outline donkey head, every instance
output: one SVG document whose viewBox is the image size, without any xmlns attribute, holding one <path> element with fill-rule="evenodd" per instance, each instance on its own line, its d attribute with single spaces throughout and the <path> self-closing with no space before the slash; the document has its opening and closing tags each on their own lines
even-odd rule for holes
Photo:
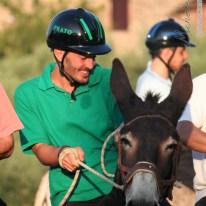
<svg viewBox="0 0 206 206">
<path fill-rule="evenodd" d="M 169 96 L 162 102 L 158 104 L 158 97 L 150 93 L 147 96 L 145 101 L 143 101 L 135 94 L 130 85 L 127 75 L 121 62 L 117 59 L 114 59 L 111 78 L 111 88 L 118 104 L 124 119 L 124 125 L 120 132 L 120 136 L 118 144 L 119 156 L 119 169 L 121 173 L 122 180 L 125 186 L 126 206 L 140 205 L 151 206 L 157 205 L 167 197 L 170 197 L 170 190 L 173 185 L 176 161 L 178 158 L 179 138 L 175 129 L 178 120 L 192 92 L 192 82 L 189 65 L 186 63 L 176 75 L 173 82 Z"/>
</svg>

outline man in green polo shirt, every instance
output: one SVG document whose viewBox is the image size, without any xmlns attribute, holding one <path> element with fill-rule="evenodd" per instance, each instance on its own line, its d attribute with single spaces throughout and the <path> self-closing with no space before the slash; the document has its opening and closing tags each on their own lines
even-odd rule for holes
<svg viewBox="0 0 206 206">
<path fill-rule="evenodd" d="M 51 63 L 46 66 L 41 76 L 22 83 L 17 89 L 15 93 L 15 104 L 16 110 L 24 125 L 24 129 L 20 133 L 22 148 L 25 153 L 34 153 L 42 164 L 50 166 L 50 170 L 49 175 L 51 199 L 52 205 L 57 206 L 65 195 L 73 179 L 76 169 L 79 168 L 79 161 L 82 161 L 97 171 L 101 172 L 100 161 L 101 148 L 105 139 L 122 121 L 122 117 L 111 92 L 109 83 L 111 70 L 103 68 L 95 62 L 95 55 L 105 54 L 111 51 L 110 47 L 105 43 L 104 31 L 100 22 L 96 16 L 88 11 L 80 8 L 78 9 L 70 9 L 62 11 L 53 18 L 49 25 L 47 33 L 47 44 L 52 50 L 56 63 Z M 80 177 L 72 194 L 67 200 L 65 205 L 70 206 L 92 206 L 96 205 L 103 195 L 107 194 L 111 191 L 112 186 L 85 169 L 81 169 Z M 114 172 L 116 168 L 117 154 L 116 148 L 114 144 L 110 143 L 107 148 L 105 156 L 105 161 L 107 168 L 110 172 Z"/>
</svg>

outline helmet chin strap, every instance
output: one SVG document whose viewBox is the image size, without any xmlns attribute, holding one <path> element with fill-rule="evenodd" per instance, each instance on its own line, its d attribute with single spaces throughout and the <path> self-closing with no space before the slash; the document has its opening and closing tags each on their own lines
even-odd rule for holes
<svg viewBox="0 0 206 206">
<path fill-rule="evenodd" d="M 68 51 L 65 51 L 61 61 L 58 60 L 54 53 L 53 51 L 53 53 L 54 57 L 59 68 L 60 74 L 66 78 L 69 82 L 71 86 L 74 86 L 74 88 L 71 94 L 71 98 L 74 100 L 76 100 L 76 98 L 74 92 L 75 92 L 77 87 L 78 87 L 79 83 L 75 80 L 73 78 L 69 73 L 64 70 L 64 60 L 66 56 L 68 53 Z"/>
<path fill-rule="evenodd" d="M 161 60 L 161 61 L 167 68 L 169 72 L 169 79 L 172 80 L 172 76 L 174 73 L 174 72 L 171 66 L 170 67 L 170 62 L 171 62 L 175 54 L 177 48 L 175 47 L 173 50 L 173 52 L 168 61 L 169 62 L 165 62 L 163 58 L 159 55 L 156 56 Z"/>
</svg>

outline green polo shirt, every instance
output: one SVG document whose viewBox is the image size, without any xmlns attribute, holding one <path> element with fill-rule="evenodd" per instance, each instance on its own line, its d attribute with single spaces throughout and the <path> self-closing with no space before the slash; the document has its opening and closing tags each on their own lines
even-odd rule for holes
<svg viewBox="0 0 206 206">
<path fill-rule="evenodd" d="M 102 173 L 100 163 L 100 155 L 102 145 L 105 139 L 114 129 L 118 127 L 122 120 L 121 115 L 111 92 L 109 83 L 111 70 L 103 68 L 97 64 L 91 72 L 88 84 L 79 86 L 75 92 L 76 101 L 71 98 L 71 94 L 60 88 L 53 83 L 51 79 L 51 73 L 55 67 L 55 63 L 50 63 L 44 70 L 43 74 L 39 77 L 29 80 L 21 84 L 16 90 L 14 99 L 16 110 L 20 118 L 24 125 L 24 129 L 20 131 L 20 136 L 22 148 L 25 153 L 32 153 L 31 147 L 36 143 L 44 143 L 56 146 L 68 145 L 73 147 L 78 146 L 82 147 L 85 153 L 85 163 L 96 170 Z M 75 189 L 68 201 L 84 201 L 96 198 L 110 192 L 112 188 L 112 186 L 85 169 L 81 169 L 81 174 Z M 52 205 L 59 205 L 59 203 L 67 191 L 75 175 L 59 167 L 51 167 L 49 176 L 50 182 L 50 189 Z M 114 172 L 116 168 L 117 156 L 116 147 L 112 141 L 107 147 L 105 157 L 106 166 L 108 171 Z"/>
</svg>

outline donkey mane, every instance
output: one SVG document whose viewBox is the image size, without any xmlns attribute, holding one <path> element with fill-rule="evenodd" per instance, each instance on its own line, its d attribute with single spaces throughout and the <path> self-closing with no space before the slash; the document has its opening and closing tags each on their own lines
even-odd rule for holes
<svg viewBox="0 0 206 206">
<path fill-rule="evenodd" d="M 153 105 L 156 105 L 158 102 L 160 98 L 160 94 L 157 94 L 150 91 L 149 90 L 146 94 L 145 99 L 145 103 Z"/>
<path fill-rule="evenodd" d="M 158 102 L 160 98 L 160 94 L 157 94 L 150 91 L 149 90 L 146 94 L 145 99 L 143 102 L 144 102 L 144 105 L 142 105 L 142 109 L 141 110 L 140 115 L 149 114 L 159 114 L 160 110 L 159 112 L 158 106 L 159 104 Z"/>
</svg>

